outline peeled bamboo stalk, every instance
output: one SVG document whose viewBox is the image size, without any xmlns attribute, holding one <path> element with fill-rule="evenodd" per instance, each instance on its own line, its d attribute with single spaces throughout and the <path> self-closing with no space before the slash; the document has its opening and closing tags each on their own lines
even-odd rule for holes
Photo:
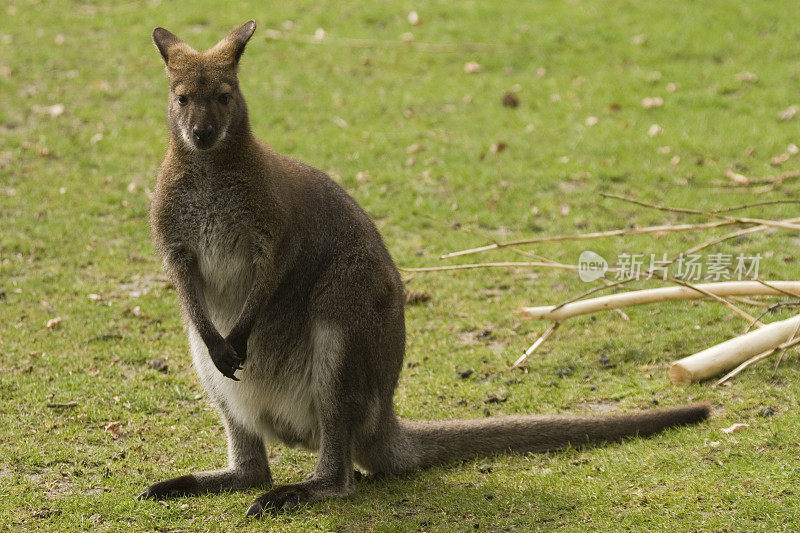
<svg viewBox="0 0 800 533">
<path fill-rule="evenodd" d="M 660 288 L 633 291 L 573 302 L 560 306 L 522 307 L 518 312 L 523 318 L 534 319 L 545 319 L 560 322 L 571 317 L 594 312 L 650 303 L 669 301 L 704 299 L 708 296 L 690 287 L 664 287 Z M 699 284 L 693 285 L 699 289 L 720 297 L 734 296 L 785 295 L 790 294 L 800 296 L 800 281 L 773 281 L 767 286 L 757 281 L 732 281 L 726 282 Z"/>
<path fill-rule="evenodd" d="M 669 370 L 670 381 L 674 384 L 686 384 L 710 378 L 715 376 L 738 365 L 752 357 L 772 349 L 791 339 L 796 333 L 800 324 L 800 314 L 792 318 L 768 324 L 761 328 L 711 347 L 673 363 Z"/>
</svg>

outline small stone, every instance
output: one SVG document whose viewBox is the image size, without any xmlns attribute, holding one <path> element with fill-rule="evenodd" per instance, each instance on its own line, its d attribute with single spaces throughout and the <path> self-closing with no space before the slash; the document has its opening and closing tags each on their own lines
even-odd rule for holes
<svg viewBox="0 0 800 533">
<path fill-rule="evenodd" d="M 605 368 L 613 368 L 617 365 L 609 359 L 607 355 L 603 354 L 601 354 L 598 360 L 601 365 Z"/>
<path fill-rule="evenodd" d="M 153 369 L 159 372 L 166 373 L 168 370 L 168 365 L 166 361 L 160 358 L 158 358 L 148 361 L 148 366 Z"/>
</svg>

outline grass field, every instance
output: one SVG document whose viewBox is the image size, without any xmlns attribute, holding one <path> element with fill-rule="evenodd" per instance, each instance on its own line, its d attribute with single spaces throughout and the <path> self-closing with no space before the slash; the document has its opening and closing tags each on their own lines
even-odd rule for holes
<svg viewBox="0 0 800 533">
<path fill-rule="evenodd" d="M 467 531 L 553 530 L 582 531 L 794 531 L 800 521 L 800 427 L 797 353 L 749 369 L 726 387 L 670 385 L 665 374 L 669 362 L 740 333 L 747 323 L 717 303 L 678 303 L 630 309 L 628 323 L 612 312 L 574 319 L 561 328 L 521 372 L 505 370 L 547 325 L 523 321 L 512 312 L 521 305 L 557 303 L 590 287 L 574 274 L 521 268 L 414 274 L 407 287 L 431 295 L 431 301 L 407 308 L 408 358 L 395 401 L 406 418 L 474 417 L 524 413 L 598 413 L 703 400 L 714 404 L 714 417 L 703 425 L 599 448 L 469 461 L 394 479 L 366 479 L 353 496 L 257 522 L 243 517 L 258 491 L 172 500 L 166 504 L 133 500 L 151 481 L 225 464 L 224 433 L 192 370 L 174 293 L 165 281 L 148 235 L 148 195 L 166 144 L 164 69 L 149 32 L 163 25 L 199 48 L 211 46 L 232 27 L 254 17 L 260 25 L 242 61 L 241 78 L 256 133 L 275 148 L 325 170 L 350 191 L 374 218 L 399 266 L 437 265 L 441 253 L 486 243 L 481 234 L 504 239 L 596 231 L 636 225 L 697 221 L 703 218 L 649 210 L 599 197 L 604 192 L 673 205 L 712 209 L 759 201 L 797 199 L 800 181 L 789 179 L 774 187 L 733 186 L 725 168 L 756 179 L 800 169 L 800 155 L 774 168 L 769 161 L 800 141 L 800 120 L 778 120 L 778 113 L 800 102 L 800 33 L 790 1 L 758 2 L 554 1 L 286 2 L 143 2 L 4 1 L 0 7 L 0 522 L 0 530 L 71 531 Z M 613 261 L 620 253 L 676 253 L 723 230 L 708 233 L 547 244 L 530 250 L 572 265 L 587 247 Z M 765 279 L 798 279 L 798 235 L 783 230 L 728 242 L 710 252 L 761 254 L 760 273 Z M 268 448 L 276 482 L 299 481 L 314 465 L 312 455 L 275 445 Z M 778 218 L 798 217 L 798 205 L 778 204 L 743 210 L 743 216 Z M 510 252 L 462 258 L 497 261 L 521 259 Z M 518 108 L 501 105 L 507 92 L 518 95 Z M 720 431 L 738 421 L 750 426 L 735 434 Z M 661 97 L 664 105 L 646 109 L 641 99 Z M 409 24 L 410 10 L 418 11 L 422 25 Z M 481 72 L 466 73 L 467 62 L 479 63 Z M 785 309 L 764 320 L 792 316 Z"/>
</svg>

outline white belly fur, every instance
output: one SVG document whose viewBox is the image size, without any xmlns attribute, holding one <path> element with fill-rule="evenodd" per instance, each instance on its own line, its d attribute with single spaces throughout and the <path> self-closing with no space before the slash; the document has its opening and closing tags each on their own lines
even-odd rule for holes
<svg viewBox="0 0 800 533">
<path fill-rule="evenodd" d="M 240 381 L 234 381 L 222 375 L 209 357 L 207 348 L 194 327 L 189 325 L 188 334 L 193 363 L 203 385 L 214 402 L 225 405 L 225 411 L 244 427 L 268 441 L 285 440 L 286 432 L 280 428 L 292 428 L 290 433 L 303 437 L 301 444 L 313 450 L 317 445 L 317 419 L 312 400 L 311 368 L 285 383 L 277 383 L 271 378 L 263 367 L 271 358 L 257 342 L 257 336 L 252 336 L 248 345 L 248 355 L 243 369 L 237 372 Z M 251 277 L 252 262 L 244 250 L 218 250 L 200 254 L 200 268 L 204 283 L 204 290 L 210 318 L 222 336 L 226 336 L 232 328 L 242 308 L 252 282 Z"/>
</svg>

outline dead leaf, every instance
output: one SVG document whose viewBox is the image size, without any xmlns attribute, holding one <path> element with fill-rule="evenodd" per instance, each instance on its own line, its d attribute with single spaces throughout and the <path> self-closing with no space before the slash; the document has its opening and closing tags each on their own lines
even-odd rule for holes
<svg viewBox="0 0 800 533">
<path fill-rule="evenodd" d="M 408 305 L 413 305 L 423 303 L 431 300 L 431 295 L 426 292 L 422 291 L 418 291 L 408 290 L 405 294 L 405 300 Z"/>
<path fill-rule="evenodd" d="M 745 71 L 739 73 L 734 76 L 734 81 L 740 82 L 755 83 L 758 81 L 758 77 L 756 74 L 749 72 Z"/>
<path fill-rule="evenodd" d="M 785 109 L 780 112 L 777 117 L 779 121 L 787 121 L 792 119 L 797 113 L 800 109 L 800 106 L 796 105 L 791 105 Z"/>
<path fill-rule="evenodd" d="M 65 110 L 65 106 L 59 103 L 48 106 L 40 106 L 36 105 L 32 108 L 34 112 L 41 114 L 49 115 L 55 117 L 61 115 Z"/>
<path fill-rule="evenodd" d="M 464 65 L 464 71 L 467 73 L 477 73 L 482 72 L 483 68 L 479 63 L 472 61 L 468 62 Z"/>
<path fill-rule="evenodd" d="M 500 142 L 495 143 L 490 146 L 490 152 L 496 154 L 501 152 L 507 149 L 508 145 L 504 142 L 500 141 Z"/>
<path fill-rule="evenodd" d="M 773 157 L 770 161 L 771 166 L 779 166 L 781 165 L 790 159 L 791 155 L 787 153 L 783 153 Z"/>
<path fill-rule="evenodd" d="M 750 183 L 750 179 L 743 175 L 734 171 L 730 168 L 727 168 L 724 172 L 724 176 L 731 180 L 735 183 L 741 185 L 747 185 Z"/>
<path fill-rule="evenodd" d="M 53 329 L 59 325 L 61 321 L 61 317 L 56 317 L 47 321 L 45 325 L 47 329 Z"/>
<path fill-rule="evenodd" d="M 735 423 L 728 428 L 724 428 L 720 430 L 724 433 L 725 433 L 729 434 L 737 432 L 749 427 L 749 424 L 743 423 Z"/>
<path fill-rule="evenodd" d="M 168 372 L 168 365 L 166 361 L 160 358 L 156 358 L 156 359 L 148 361 L 148 366 L 153 369 L 160 372 L 164 373 Z"/>
<path fill-rule="evenodd" d="M 115 440 L 119 438 L 121 431 L 121 424 L 118 422 L 110 422 L 105 425 L 104 431 L 111 436 Z"/>
<path fill-rule="evenodd" d="M 507 393 L 502 392 L 500 393 L 495 393 L 491 395 L 484 399 L 484 403 L 503 403 L 507 401 L 508 397 Z"/>
<path fill-rule="evenodd" d="M 673 93 L 679 90 L 680 86 L 678 83 L 671 82 L 666 85 L 666 88 L 667 92 Z"/>
<path fill-rule="evenodd" d="M 508 92 L 503 95 L 502 100 L 502 105 L 505 107 L 515 108 L 519 106 L 520 102 L 519 98 L 514 92 Z"/>
<path fill-rule="evenodd" d="M 348 123 L 342 118 L 338 116 L 334 116 L 331 121 L 336 125 L 341 128 L 346 128 L 348 127 Z"/>
<path fill-rule="evenodd" d="M 663 128 L 658 124 L 653 124 L 649 127 L 648 132 L 648 136 L 650 137 L 654 137 L 659 135 L 663 132 Z"/>
<path fill-rule="evenodd" d="M 663 104 L 663 99 L 660 97 L 645 97 L 641 102 L 642 107 L 646 109 L 650 109 L 662 106 Z"/>
<path fill-rule="evenodd" d="M 425 150 L 425 148 L 423 145 L 416 143 L 409 145 L 406 149 L 407 154 L 413 154 L 421 152 Z"/>
<path fill-rule="evenodd" d="M 597 117 L 593 116 L 588 116 L 585 121 L 585 125 L 589 127 L 596 125 L 599 121 Z"/>
</svg>

